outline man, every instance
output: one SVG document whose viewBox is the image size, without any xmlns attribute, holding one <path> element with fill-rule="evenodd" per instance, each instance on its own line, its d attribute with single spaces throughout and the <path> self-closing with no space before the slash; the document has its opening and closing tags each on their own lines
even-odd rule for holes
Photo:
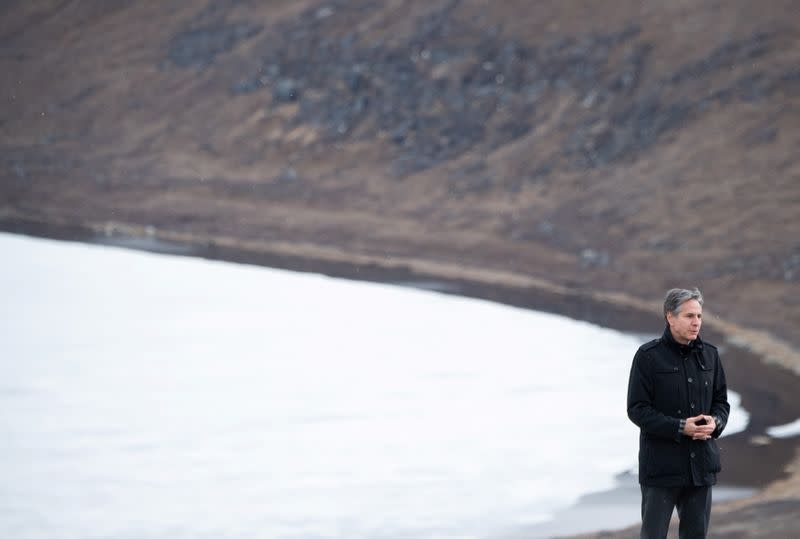
<svg viewBox="0 0 800 539">
<path fill-rule="evenodd" d="M 705 538 L 708 529 L 711 504 L 711 486 L 716 483 L 716 473 L 720 471 L 720 458 L 716 440 L 724 429 L 729 413 L 725 376 L 716 347 L 700 339 L 703 299 L 699 290 L 673 289 L 667 292 L 664 304 L 665 329 L 662 337 L 642 345 L 635 354 L 630 374 L 627 401 L 627 416 L 640 428 L 639 479 L 642 495 L 642 539 L 666 538 L 673 509 L 677 506 L 680 522 L 678 535 L 682 538 Z"/>
</svg>

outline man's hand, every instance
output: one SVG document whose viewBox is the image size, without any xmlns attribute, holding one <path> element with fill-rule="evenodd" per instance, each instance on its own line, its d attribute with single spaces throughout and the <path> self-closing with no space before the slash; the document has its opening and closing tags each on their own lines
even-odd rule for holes
<svg viewBox="0 0 800 539">
<path fill-rule="evenodd" d="M 716 428 L 716 424 L 713 417 L 708 415 L 698 415 L 687 419 L 684 427 L 683 434 L 697 440 L 706 440 L 710 439 L 712 434 Z"/>
</svg>

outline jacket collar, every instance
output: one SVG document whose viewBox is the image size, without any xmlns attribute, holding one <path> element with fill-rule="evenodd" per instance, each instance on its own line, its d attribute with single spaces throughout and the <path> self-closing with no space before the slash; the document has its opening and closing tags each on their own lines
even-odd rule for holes
<svg viewBox="0 0 800 539">
<path fill-rule="evenodd" d="M 689 348 L 689 351 L 696 350 L 702 351 L 704 347 L 703 342 L 699 335 L 696 339 L 692 341 L 687 345 L 682 345 L 675 340 L 668 325 L 666 325 L 662 339 L 667 345 L 678 351 L 685 348 Z"/>
</svg>

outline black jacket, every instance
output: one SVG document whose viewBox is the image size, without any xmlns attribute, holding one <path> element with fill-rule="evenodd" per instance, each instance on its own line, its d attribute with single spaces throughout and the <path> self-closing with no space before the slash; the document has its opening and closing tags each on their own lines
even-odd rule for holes
<svg viewBox="0 0 800 539">
<path fill-rule="evenodd" d="M 627 401 L 627 415 L 640 429 L 639 466 L 639 480 L 642 485 L 663 486 L 712 485 L 716 483 L 716 474 L 721 469 L 719 452 L 716 442 L 727 422 L 730 408 L 727 399 L 727 390 L 724 371 L 716 347 L 698 338 L 687 346 L 676 342 L 667 326 L 662 337 L 642 345 L 635 354 L 630 374 Z M 700 414 L 712 415 L 716 418 L 716 429 L 709 441 L 693 440 L 681 433 L 685 419 Z"/>
</svg>

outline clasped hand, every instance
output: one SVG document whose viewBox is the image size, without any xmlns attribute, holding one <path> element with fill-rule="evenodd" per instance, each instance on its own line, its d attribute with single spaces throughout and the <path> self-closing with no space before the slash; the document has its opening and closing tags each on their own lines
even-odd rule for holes
<svg viewBox="0 0 800 539">
<path fill-rule="evenodd" d="M 687 419 L 684 427 L 683 434 L 697 440 L 706 440 L 710 439 L 712 434 L 716 428 L 716 424 L 714 418 L 710 415 L 701 415 L 688 418 Z"/>
</svg>

